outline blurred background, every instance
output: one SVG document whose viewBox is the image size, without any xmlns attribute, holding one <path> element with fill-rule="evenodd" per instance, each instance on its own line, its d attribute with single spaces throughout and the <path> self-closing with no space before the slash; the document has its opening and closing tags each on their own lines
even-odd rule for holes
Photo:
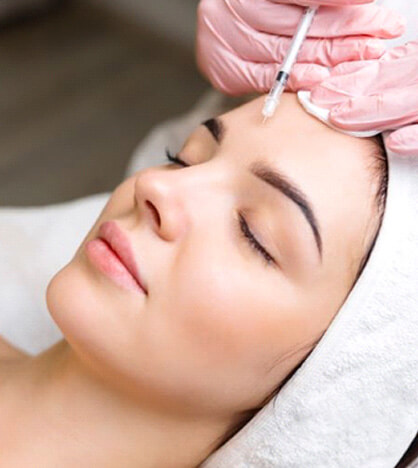
<svg viewBox="0 0 418 468">
<path fill-rule="evenodd" d="M 154 125 L 188 110 L 209 86 L 196 69 L 193 53 L 197 0 L 0 0 L 0 206 L 34 206 L 65 201 L 99 192 L 112 191 L 123 177 L 124 171 L 135 147 Z"/>
</svg>

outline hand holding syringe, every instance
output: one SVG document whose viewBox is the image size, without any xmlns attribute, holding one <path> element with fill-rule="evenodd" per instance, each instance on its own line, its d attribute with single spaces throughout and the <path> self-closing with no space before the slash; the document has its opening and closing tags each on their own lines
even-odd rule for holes
<svg viewBox="0 0 418 468">
<path fill-rule="evenodd" d="M 334 67 L 340 63 L 350 61 L 378 59 L 385 51 L 384 39 L 399 37 L 405 30 L 404 18 L 397 12 L 377 5 L 370 0 L 227 0 L 201 0 L 199 4 L 196 45 L 196 57 L 199 67 L 216 89 L 235 96 L 254 92 L 265 93 L 269 91 L 277 74 L 278 65 L 283 63 L 285 54 L 289 49 L 289 43 L 294 35 L 306 5 L 320 5 L 299 54 L 288 83 L 288 90 L 295 91 L 302 89 L 308 90 L 329 76 L 329 67 Z"/>
</svg>

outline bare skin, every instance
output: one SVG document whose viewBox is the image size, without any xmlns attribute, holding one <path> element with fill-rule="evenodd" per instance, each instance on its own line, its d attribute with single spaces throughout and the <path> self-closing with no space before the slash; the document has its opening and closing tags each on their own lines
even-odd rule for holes
<svg viewBox="0 0 418 468">
<path fill-rule="evenodd" d="M 28 357 L 28 354 L 22 351 L 15 347 L 7 341 L 4 338 L 0 337 L 0 363 L 4 361 L 8 361 L 16 359 L 20 359 Z"/>
<path fill-rule="evenodd" d="M 120 184 L 70 263 L 54 276 L 48 287 L 47 300 L 50 313 L 66 338 L 38 356 L 27 356 L 4 342 L 0 347 L 0 464 L 11 468 L 31 466 L 54 467 L 195 467 L 213 451 L 219 437 L 242 417 L 244 411 L 257 407 L 307 354 L 324 333 L 351 289 L 360 260 L 375 230 L 374 188 L 368 165 L 371 144 L 333 131 L 303 112 L 293 95 L 285 95 L 276 115 L 267 126 L 260 127 L 262 97 L 221 116 L 222 138 L 215 138 L 207 126 L 198 127 L 178 155 L 189 167 L 169 164 L 139 172 Z M 113 219 L 129 238 L 149 293 L 124 289 L 95 268 L 86 255 L 86 242 L 97 237 L 100 224 Z M 316 234 L 302 209 L 284 193 L 276 190 L 249 173 L 248 167 L 257 160 L 272 165 L 303 191 L 313 210 L 318 227 Z M 271 263 L 247 241 L 241 230 L 239 214 L 244 214 L 248 226 L 273 259 Z"/>
</svg>

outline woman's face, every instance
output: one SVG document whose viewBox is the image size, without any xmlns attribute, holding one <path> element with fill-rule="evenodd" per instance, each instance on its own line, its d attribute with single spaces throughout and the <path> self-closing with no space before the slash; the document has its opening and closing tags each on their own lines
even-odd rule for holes
<svg viewBox="0 0 418 468">
<path fill-rule="evenodd" d="M 138 172 L 117 187 L 97 221 L 69 264 L 54 277 L 48 287 L 47 300 L 51 314 L 78 355 L 101 376 L 159 407 L 187 413 L 233 414 L 257 406 L 309 352 L 329 325 L 348 293 L 373 230 L 373 186 L 369 170 L 371 142 L 336 133 L 305 113 L 292 95 L 284 95 L 276 115 L 265 125 L 261 124 L 262 97 L 197 128 L 177 155 L 189 166 L 168 163 Z M 127 237 L 147 291 L 122 286 L 101 271 L 87 242 L 98 237 L 99 227 L 106 221 L 113 221 Z M 262 247 L 247 238 L 250 230 Z"/>
</svg>

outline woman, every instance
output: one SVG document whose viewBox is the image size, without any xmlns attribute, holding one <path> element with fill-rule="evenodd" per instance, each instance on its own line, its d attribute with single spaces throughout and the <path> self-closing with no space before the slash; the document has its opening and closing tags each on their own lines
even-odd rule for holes
<svg viewBox="0 0 418 468">
<path fill-rule="evenodd" d="M 37 357 L 28 357 L 4 343 L 1 350 L 0 386 L 0 455 L 3 466 L 147 466 L 182 467 L 199 465 L 221 441 L 260 407 L 312 350 L 339 310 L 354 283 L 377 234 L 384 203 L 386 165 L 378 141 L 353 138 L 333 131 L 304 112 L 293 95 L 285 95 L 275 116 L 267 126 L 260 126 L 262 97 L 206 123 L 192 133 L 177 156 L 169 155 L 173 163 L 139 172 L 119 186 L 70 263 L 57 273 L 48 286 L 47 300 L 50 313 L 66 338 Z"/>
</svg>

